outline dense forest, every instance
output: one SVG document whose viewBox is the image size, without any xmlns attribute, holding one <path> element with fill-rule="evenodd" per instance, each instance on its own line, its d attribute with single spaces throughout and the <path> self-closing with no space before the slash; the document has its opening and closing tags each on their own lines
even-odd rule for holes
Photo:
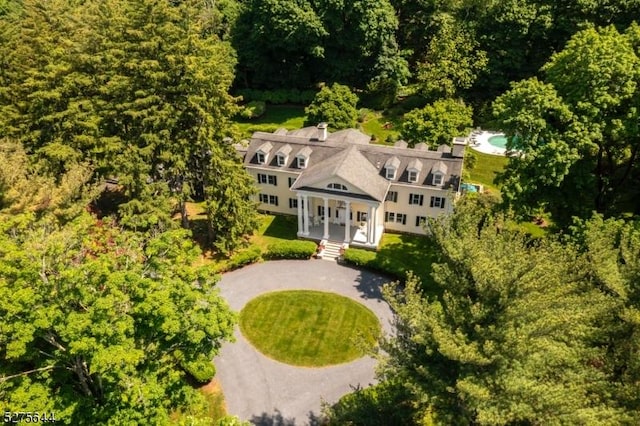
<svg viewBox="0 0 640 426">
<path fill-rule="evenodd" d="M 223 256 L 233 252 L 256 227 L 253 181 L 240 164 L 232 144 L 240 138 L 233 121 L 249 100 L 305 104 L 310 124 L 327 117 L 326 101 L 336 105 L 332 128 L 352 126 L 358 106 L 381 110 L 409 104 L 402 135 L 409 143 L 450 140 L 451 134 L 480 124 L 507 132 L 510 149 L 518 151 L 498 178 L 500 198 L 470 197 L 460 202 L 453 217 L 431 223 L 433 245 L 439 254 L 433 267 L 434 288 L 426 294 L 413 275 L 401 286 L 386 287 L 386 297 L 397 314 L 398 334 L 381 342 L 380 385 L 352 393 L 326 411 L 327 421 L 337 424 L 634 424 L 640 421 L 640 173 L 640 30 L 640 0 L 351 0 L 0 0 L 0 403 L 7 411 L 55 411 L 66 424 L 165 424 L 173 413 L 202 403 L 188 382 L 231 336 L 236 317 L 214 290 L 216 277 L 194 263 L 201 250 L 194 242 L 186 203 L 202 200 L 207 223 L 197 241 Z M 508 217 L 526 218 L 548 214 L 556 231 L 536 241 L 505 226 Z"/>
</svg>

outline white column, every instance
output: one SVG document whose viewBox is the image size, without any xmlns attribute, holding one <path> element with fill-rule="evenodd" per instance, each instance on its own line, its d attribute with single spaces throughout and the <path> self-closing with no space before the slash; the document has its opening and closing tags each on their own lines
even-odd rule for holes
<svg viewBox="0 0 640 426">
<path fill-rule="evenodd" d="M 323 215 L 324 223 L 324 230 L 323 239 L 329 239 L 329 224 L 330 218 L 328 214 L 329 208 L 329 201 L 327 197 L 323 198 L 324 202 L 324 217 Z"/>
<path fill-rule="evenodd" d="M 350 217 L 351 213 L 350 206 L 350 201 L 346 201 L 345 222 L 345 238 L 344 242 L 346 243 L 350 243 L 350 226 L 351 228 L 350 221 Z"/>
<path fill-rule="evenodd" d="M 303 235 L 308 237 L 309 233 L 309 199 L 308 195 L 304 195 L 303 198 Z"/>
<path fill-rule="evenodd" d="M 369 244 L 374 245 L 376 241 L 377 223 L 377 207 L 372 207 L 373 214 L 372 215 L 372 227 L 371 225 L 372 231 L 369 238 Z"/>
<path fill-rule="evenodd" d="M 302 200 L 302 196 L 299 194 L 297 194 L 297 205 L 298 225 L 298 230 L 297 234 L 300 235 L 303 233 L 303 219 Z"/>
<path fill-rule="evenodd" d="M 374 232 L 373 225 L 372 227 L 373 221 L 373 213 L 374 209 L 373 206 L 369 206 L 368 210 L 367 219 L 367 240 L 370 244 L 371 238 L 371 236 Z"/>
</svg>

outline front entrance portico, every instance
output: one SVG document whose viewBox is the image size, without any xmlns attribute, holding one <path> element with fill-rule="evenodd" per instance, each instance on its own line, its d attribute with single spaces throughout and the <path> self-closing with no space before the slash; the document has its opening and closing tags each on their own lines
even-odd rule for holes
<svg viewBox="0 0 640 426">
<path fill-rule="evenodd" d="M 298 236 L 312 239 L 342 241 L 349 244 L 370 247 L 377 247 L 383 231 L 381 217 L 381 203 L 364 200 L 344 195 L 309 193 L 305 191 L 297 191 Z"/>
</svg>

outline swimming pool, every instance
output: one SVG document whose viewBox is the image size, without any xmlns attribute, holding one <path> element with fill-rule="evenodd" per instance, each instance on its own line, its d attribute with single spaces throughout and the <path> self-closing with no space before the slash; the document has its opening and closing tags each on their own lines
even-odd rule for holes
<svg viewBox="0 0 640 426">
<path fill-rule="evenodd" d="M 495 147 L 499 148 L 506 149 L 507 139 L 505 135 L 501 134 L 502 135 L 497 135 L 489 137 L 488 140 L 489 144 L 490 144 Z"/>
</svg>

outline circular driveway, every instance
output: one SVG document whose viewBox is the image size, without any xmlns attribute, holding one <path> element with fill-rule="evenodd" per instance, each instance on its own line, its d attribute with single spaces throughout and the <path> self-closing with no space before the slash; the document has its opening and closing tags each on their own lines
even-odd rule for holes
<svg viewBox="0 0 640 426">
<path fill-rule="evenodd" d="M 228 413 L 258 425 L 315 425 L 320 415 L 322 402 L 333 403 L 356 387 L 365 387 L 376 382 L 374 373 L 376 361 L 368 356 L 349 363 L 326 367 L 314 368 L 292 366 L 267 358 L 250 345 L 236 326 L 235 332 L 236 342 L 223 344 L 220 353 L 214 360 L 217 370 L 216 378 L 220 381 L 225 396 Z M 305 289 L 332 292 L 352 298 L 372 310 L 380 320 L 383 331 L 388 334 L 392 331 L 392 312 L 381 296 L 380 288 L 388 279 L 379 275 L 321 260 L 310 260 L 300 261 L 286 260 L 254 264 L 232 272 L 224 274 L 217 286 L 233 310 L 240 311 L 248 301 L 261 294 L 278 290 Z"/>
</svg>

